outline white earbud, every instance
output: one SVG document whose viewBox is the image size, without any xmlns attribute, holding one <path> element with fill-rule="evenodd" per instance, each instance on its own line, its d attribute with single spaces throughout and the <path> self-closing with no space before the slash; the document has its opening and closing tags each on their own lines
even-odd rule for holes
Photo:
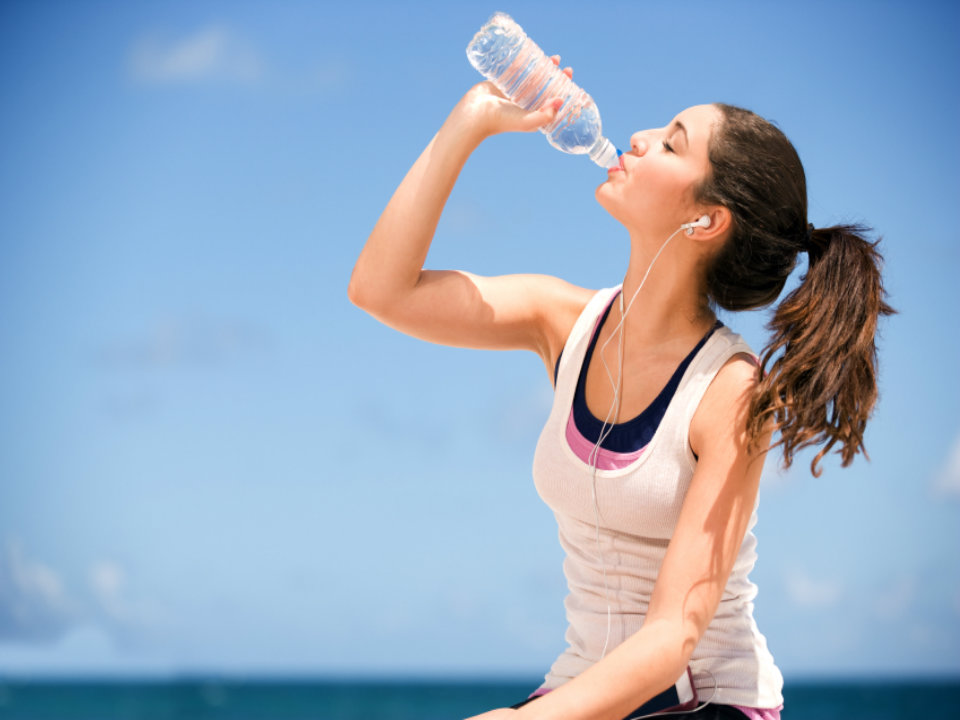
<svg viewBox="0 0 960 720">
<path fill-rule="evenodd" d="M 682 224 L 680 229 L 685 229 L 688 236 L 692 236 L 694 228 L 700 227 L 705 228 L 711 227 L 711 220 L 709 215 L 703 215 L 696 221 L 689 223 Z"/>
</svg>

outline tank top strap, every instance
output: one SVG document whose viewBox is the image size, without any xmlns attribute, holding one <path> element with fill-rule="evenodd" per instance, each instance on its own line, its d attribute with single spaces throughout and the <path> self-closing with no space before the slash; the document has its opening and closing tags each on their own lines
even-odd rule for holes
<svg viewBox="0 0 960 720">
<path fill-rule="evenodd" d="M 568 406 L 572 402 L 576 388 L 581 366 L 595 326 L 601 315 L 620 291 L 621 285 L 597 291 L 581 312 L 570 333 L 561 352 L 556 373 L 555 394 L 556 399 L 564 398 Z"/>
<path fill-rule="evenodd" d="M 756 357 L 748 343 L 738 334 L 724 325 L 714 331 L 704 346 L 687 369 L 664 418 L 683 438 L 681 447 L 685 448 L 689 458 L 695 459 L 689 445 L 689 425 L 708 388 L 725 363 L 737 354 L 744 353 Z"/>
</svg>

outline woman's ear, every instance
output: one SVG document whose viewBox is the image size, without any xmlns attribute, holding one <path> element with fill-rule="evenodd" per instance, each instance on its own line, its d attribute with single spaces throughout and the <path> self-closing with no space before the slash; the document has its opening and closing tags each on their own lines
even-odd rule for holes
<svg viewBox="0 0 960 720">
<path fill-rule="evenodd" d="M 691 239 L 707 242 L 713 241 L 724 238 L 732 226 L 733 221 L 731 212 L 724 206 L 716 205 L 705 209 L 701 216 L 709 217 L 710 221 L 709 226 L 693 228 Z"/>
</svg>

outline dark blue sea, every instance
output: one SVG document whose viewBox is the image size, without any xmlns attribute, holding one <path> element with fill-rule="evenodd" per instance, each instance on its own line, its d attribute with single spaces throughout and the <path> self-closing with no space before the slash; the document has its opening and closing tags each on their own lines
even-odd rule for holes
<svg viewBox="0 0 960 720">
<path fill-rule="evenodd" d="M 357 681 L 198 679 L 155 681 L 47 681 L 0 680 L 0 719 L 7 720 L 458 720 L 492 708 L 512 704 L 525 697 L 537 682 L 498 682 L 460 683 L 452 681 Z M 806 682 L 786 685 L 784 720 L 875 720 L 960 718 L 960 678 L 949 681 Z"/>
</svg>

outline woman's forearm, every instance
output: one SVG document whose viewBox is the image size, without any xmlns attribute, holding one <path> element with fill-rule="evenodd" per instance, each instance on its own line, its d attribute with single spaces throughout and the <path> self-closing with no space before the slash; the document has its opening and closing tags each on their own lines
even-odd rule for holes
<svg viewBox="0 0 960 720">
<path fill-rule="evenodd" d="M 483 138 L 478 129 L 454 110 L 408 172 L 394 193 L 371 233 L 354 267 L 349 286 L 349 296 L 354 303 L 363 307 L 389 303 L 391 299 L 414 287 L 417 283 L 445 203 L 467 159 Z"/>
<path fill-rule="evenodd" d="M 415 163 L 396 190 L 369 237 L 353 270 L 349 287 L 350 300 L 366 309 L 389 308 L 394 300 L 416 287 L 420 279 L 424 262 L 446 201 L 468 157 L 484 138 L 498 133 L 518 131 L 531 132 L 554 120 L 562 99 L 552 99 L 537 111 L 526 111 L 505 98 L 490 82 L 483 82 L 471 88 L 452 111 L 439 131 Z"/>
<path fill-rule="evenodd" d="M 674 623 L 652 621 L 580 675 L 553 691 L 524 706 L 517 711 L 517 720 L 619 720 L 651 698 L 673 685 L 684 671 L 695 643 L 684 639 L 684 635 Z"/>
</svg>

